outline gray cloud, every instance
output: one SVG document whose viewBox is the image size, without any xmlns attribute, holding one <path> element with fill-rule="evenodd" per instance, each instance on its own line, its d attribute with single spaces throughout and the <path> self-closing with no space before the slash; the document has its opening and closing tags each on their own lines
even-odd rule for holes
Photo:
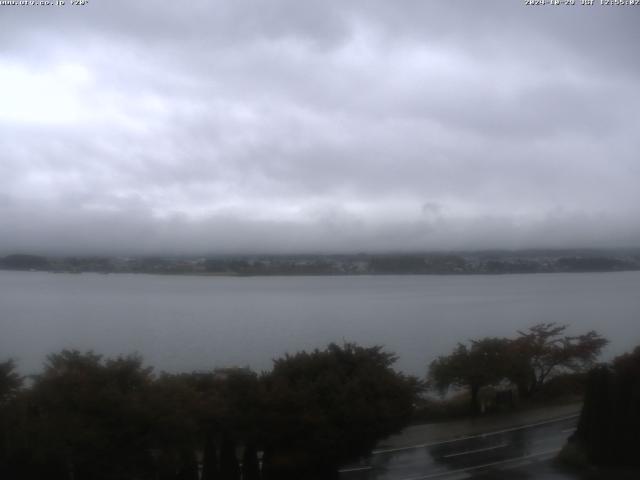
<svg viewBox="0 0 640 480">
<path fill-rule="evenodd" d="M 639 9 L 630 7 L 526 7 L 519 2 L 342 2 L 242 2 L 96 2 L 84 8 L 1 7 L 0 38 L 0 251 L 28 250 L 49 251 L 305 251 L 638 245 L 640 239 L 639 147 L 640 59 L 637 55 Z"/>
</svg>

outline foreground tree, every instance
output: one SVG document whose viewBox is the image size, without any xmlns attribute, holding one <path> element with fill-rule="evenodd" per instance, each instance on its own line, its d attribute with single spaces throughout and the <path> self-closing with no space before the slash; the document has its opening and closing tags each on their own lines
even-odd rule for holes
<svg viewBox="0 0 640 480">
<path fill-rule="evenodd" d="M 153 375 L 137 356 L 106 359 L 91 352 L 65 351 L 49 356 L 42 372 L 28 388 L 21 390 L 12 363 L 2 364 L 2 398 L 0 442 L 0 477 L 14 480 L 65 479 L 107 480 L 122 479 L 195 480 L 201 473 L 203 480 L 273 479 L 282 480 L 287 478 L 326 479 L 336 475 L 339 465 L 369 452 L 380 439 L 401 429 L 410 420 L 420 385 L 417 379 L 399 374 L 391 368 L 396 358 L 379 347 L 367 348 L 345 343 L 309 353 L 303 352 L 276 360 L 272 372 L 259 376 L 248 369 L 224 369 L 201 373 Z M 260 450 L 264 454 L 260 473 Z"/>
<path fill-rule="evenodd" d="M 519 337 L 512 341 L 510 345 L 508 378 L 517 386 L 519 394 L 522 398 L 531 398 L 547 380 L 560 373 L 572 373 L 583 372 L 589 369 L 597 358 L 608 341 L 594 331 L 590 331 L 583 335 L 575 336 L 564 335 L 568 326 L 554 323 L 542 323 L 533 326 L 526 331 L 519 331 Z"/>
<path fill-rule="evenodd" d="M 23 379 L 16 371 L 16 367 L 13 360 L 9 360 L 0 363 L 0 407 L 7 403 L 10 399 L 14 398 L 17 393 L 20 389 L 23 383 Z"/>
<path fill-rule="evenodd" d="M 473 340 L 468 348 L 465 344 L 459 344 L 453 352 L 446 356 L 441 356 L 430 364 L 428 376 L 430 383 L 444 394 L 451 386 L 468 388 L 470 393 L 470 409 L 473 414 L 479 413 L 480 409 L 478 397 L 481 388 L 501 381 L 506 375 L 506 364 L 508 356 L 510 341 L 504 338 L 487 338 L 479 340 Z"/>
<path fill-rule="evenodd" d="M 602 365 L 589 371 L 584 404 L 577 431 L 570 441 L 584 452 L 590 462 L 596 465 L 623 466 L 640 467 L 640 347 L 636 347 L 634 351 L 616 358 L 612 366 Z"/>
<path fill-rule="evenodd" d="M 369 453 L 380 439 L 398 431 L 409 422 L 420 386 L 417 379 L 403 376 L 390 368 L 396 359 L 394 355 L 383 351 L 381 347 L 366 348 L 348 343 L 341 346 L 332 343 L 325 349 L 299 353 L 276 360 L 272 372 L 264 378 L 268 403 L 265 413 L 265 475 L 273 479 L 302 478 L 333 478 L 339 465 Z"/>
<path fill-rule="evenodd" d="M 19 393 L 23 383 L 23 378 L 15 371 L 16 365 L 11 359 L 0 363 L 0 478 L 7 478 L 10 473 L 8 466 L 10 454 L 11 446 L 13 439 L 9 432 L 15 428 L 13 428 L 16 416 L 16 409 L 15 400 Z"/>
<path fill-rule="evenodd" d="M 102 357 L 91 352 L 65 351 L 49 356 L 43 374 L 37 377 L 25 400 L 29 407 L 26 419 L 26 429 L 32 433 L 26 439 L 30 456 L 23 474 L 28 478 L 56 478 L 56 476 L 97 479 L 106 478 L 131 478 L 139 475 L 148 468 L 147 435 L 149 420 L 146 406 L 143 401 L 143 393 L 151 381 L 151 370 L 142 366 L 141 358 L 135 356 L 103 361 Z"/>
<path fill-rule="evenodd" d="M 579 373 L 587 371 L 593 364 L 608 341 L 594 331 L 590 331 L 583 335 L 569 336 L 564 334 L 568 326 L 549 323 L 534 325 L 514 339 L 500 338 L 487 338 L 471 341 L 470 345 L 459 344 L 451 354 L 440 357 L 431 363 L 428 374 L 430 384 L 434 386 L 443 393 L 452 386 L 469 388 L 472 413 L 479 413 L 478 397 L 481 388 L 508 380 L 516 386 L 521 398 L 529 398 L 536 394 L 547 381 L 560 374 Z"/>
</svg>

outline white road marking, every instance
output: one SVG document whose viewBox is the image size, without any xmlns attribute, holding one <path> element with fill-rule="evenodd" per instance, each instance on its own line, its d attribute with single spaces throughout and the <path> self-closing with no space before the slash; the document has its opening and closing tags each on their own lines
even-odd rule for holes
<svg viewBox="0 0 640 480">
<path fill-rule="evenodd" d="M 550 420 L 538 422 L 526 425 L 480 434 L 452 439 L 451 440 L 427 443 L 395 448 L 375 450 L 370 455 L 376 455 L 401 451 L 415 449 L 430 447 L 452 443 L 460 441 L 478 438 L 484 438 L 488 436 L 511 432 L 543 425 L 551 424 L 579 417 L 579 414 L 572 415 Z"/>
<path fill-rule="evenodd" d="M 356 467 L 341 469 L 337 471 L 340 473 L 345 473 L 359 471 L 371 470 L 372 468 L 372 466 L 364 466 L 360 467 Z"/>
<path fill-rule="evenodd" d="M 444 455 L 443 458 L 450 458 L 465 455 L 482 452 L 487 451 L 503 448 L 509 445 L 509 443 L 502 443 L 502 444 L 494 446 L 477 449 L 460 452 L 447 455 Z"/>
<path fill-rule="evenodd" d="M 560 449 L 556 449 L 552 450 L 548 450 L 506 460 L 488 463 L 455 470 L 445 470 L 424 476 L 418 477 L 411 477 L 402 480 L 425 480 L 450 475 L 459 474 L 485 468 L 516 462 L 521 462 L 530 459 L 544 456 L 554 454 L 560 451 Z"/>
</svg>

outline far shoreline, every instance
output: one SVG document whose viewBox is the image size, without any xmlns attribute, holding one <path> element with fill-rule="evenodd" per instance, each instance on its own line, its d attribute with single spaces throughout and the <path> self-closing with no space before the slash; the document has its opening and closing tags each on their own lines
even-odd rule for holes
<svg viewBox="0 0 640 480">
<path fill-rule="evenodd" d="M 640 269 L 610 270 L 564 271 L 529 272 L 455 272 L 433 273 L 400 273 L 368 273 L 297 273 L 249 274 L 230 272 L 173 272 L 117 271 L 111 272 L 89 271 L 63 271 L 41 270 L 25 270 L 0 268 L 0 272 L 39 273 L 47 273 L 53 275 L 79 275 L 83 274 L 104 275 L 144 275 L 164 277 L 238 278 L 260 278 L 315 277 L 335 277 L 339 278 L 346 277 L 462 277 L 466 276 L 473 277 L 528 276 L 553 275 L 560 274 L 574 275 L 589 274 L 628 273 L 640 272 Z"/>
</svg>

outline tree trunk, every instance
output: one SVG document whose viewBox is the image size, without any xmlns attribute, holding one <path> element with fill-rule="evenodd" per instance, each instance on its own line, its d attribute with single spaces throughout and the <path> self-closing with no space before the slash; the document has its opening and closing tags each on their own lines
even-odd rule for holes
<svg viewBox="0 0 640 480">
<path fill-rule="evenodd" d="M 521 399 L 527 399 L 531 396 L 530 395 L 529 387 L 527 382 L 521 382 L 523 381 L 516 383 L 518 393 L 518 397 Z"/>
<path fill-rule="evenodd" d="M 214 438 L 212 434 L 208 434 L 205 440 L 202 476 L 202 480 L 216 480 L 220 478 L 219 471 L 218 458 L 216 446 Z"/>
<path fill-rule="evenodd" d="M 231 438 L 227 436 L 225 436 L 222 441 L 220 456 L 220 476 L 222 480 L 238 480 L 240 477 L 239 465 L 236 457 L 235 444 Z"/>
<path fill-rule="evenodd" d="M 260 478 L 259 465 L 257 455 L 257 449 L 253 443 L 248 443 L 246 446 L 243 457 L 242 468 L 242 480 L 259 480 Z"/>
<path fill-rule="evenodd" d="M 480 386 L 478 385 L 471 385 L 470 394 L 471 392 L 471 412 L 473 416 L 480 414 L 479 395 Z"/>
</svg>

